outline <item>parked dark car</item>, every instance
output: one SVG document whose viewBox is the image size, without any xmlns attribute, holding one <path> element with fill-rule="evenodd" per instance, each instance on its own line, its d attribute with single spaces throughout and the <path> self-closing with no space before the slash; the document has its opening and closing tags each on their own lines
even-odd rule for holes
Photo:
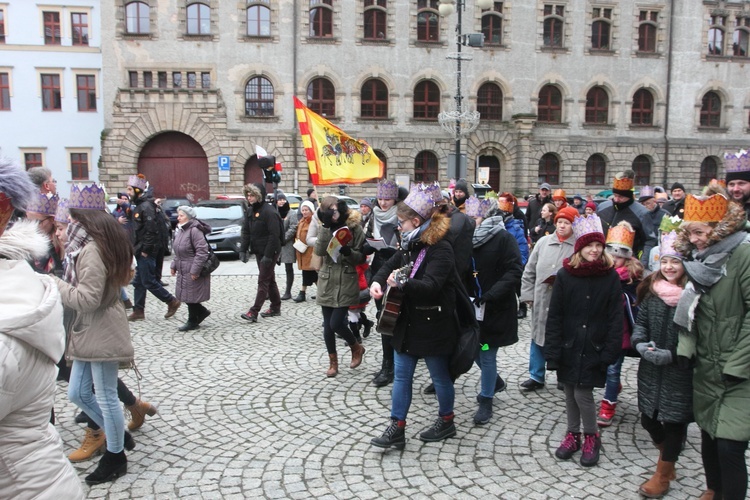
<svg viewBox="0 0 750 500">
<path fill-rule="evenodd" d="M 177 224 L 177 208 L 180 206 L 192 206 L 192 203 L 188 199 L 174 198 L 167 198 L 162 200 L 161 207 L 165 214 L 169 217 L 172 228 L 173 230 Z"/>
<path fill-rule="evenodd" d="M 209 245 L 216 253 L 231 252 L 238 256 L 241 244 L 241 231 L 246 205 L 243 200 L 233 199 L 225 200 L 206 200 L 198 202 L 195 208 L 197 218 L 211 226 L 211 232 L 207 237 Z"/>
</svg>

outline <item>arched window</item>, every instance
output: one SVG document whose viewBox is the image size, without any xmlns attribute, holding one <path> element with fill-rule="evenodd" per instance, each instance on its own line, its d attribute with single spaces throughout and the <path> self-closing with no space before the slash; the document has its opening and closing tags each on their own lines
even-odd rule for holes
<svg viewBox="0 0 750 500">
<path fill-rule="evenodd" d="M 326 78 L 316 78 L 310 82 L 307 88 L 307 107 L 322 116 L 330 118 L 335 117 L 335 89 L 333 84 Z"/>
<path fill-rule="evenodd" d="M 482 25 L 482 32 L 484 36 L 484 43 L 487 45 L 502 45 L 503 2 L 494 2 L 492 9 L 483 10 L 481 19 Z"/>
<path fill-rule="evenodd" d="M 126 5 L 126 29 L 128 34 L 147 34 L 150 32 L 149 7 L 145 2 L 131 2 Z"/>
<path fill-rule="evenodd" d="M 712 15 L 709 22 L 708 39 L 708 54 L 713 55 L 722 55 L 724 52 L 725 26 L 726 27 L 727 16 L 716 15 Z"/>
<path fill-rule="evenodd" d="M 750 48 L 750 17 L 745 17 L 743 18 L 737 18 L 737 27 L 733 34 L 733 44 L 732 42 L 733 54 L 736 57 L 748 57 L 750 54 L 749 50 Z"/>
<path fill-rule="evenodd" d="M 635 173 L 634 184 L 638 186 L 650 185 L 651 161 L 646 155 L 639 155 L 634 160 L 632 164 L 632 169 Z"/>
<path fill-rule="evenodd" d="M 387 25 L 386 21 L 387 15 L 387 0 L 365 0 L 364 5 L 364 38 L 370 40 L 383 40 L 387 38 Z"/>
<path fill-rule="evenodd" d="M 423 42 L 439 42 L 439 27 L 438 0 L 418 0 L 417 27 L 417 40 Z"/>
<path fill-rule="evenodd" d="M 375 154 L 382 163 L 383 165 L 383 174 L 382 178 L 387 178 L 387 169 L 388 165 L 387 158 L 384 152 L 380 150 L 373 150 Z M 366 182 L 376 183 L 380 180 L 378 179 L 373 179 Z"/>
<path fill-rule="evenodd" d="M 586 163 L 586 167 L 585 184 L 588 185 L 603 186 L 605 183 L 606 161 L 603 155 L 599 154 L 595 154 L 590 156 Z"/>
<path fill-rule="evenodd" d="M 631 112 L 631 124 L 649 126 L 653 124 L 654 99 L 650 91 L 646 89 L 640 89 L 633 95 L 633 102 Z"/>
<path fill-rule="evenodd" d="M 267 37 L 271 35 L 271 24 L 270 19 L 271 15 L 271 11 L 267 4 L 271 1 L 269 0 L 249 0 L 246 13 L 247 17 L 247 35 L 254 37 Z"/>
<path fill-rule="evenodd" d="M 310 0 L 310 5 L 309 18 L 310 22 L 309 37 L 332 37 L 333 19 L 333 10 L 332 6 L 333 0 Z"/>
<path fill-rule="evenodd" d="M 435 154 L 429 151 L 423 151 L 418 153 L 415 159 L 414 174 L 415 182 L 433 182 L 438 180 L 438 160 Z"/>
<path fill-rule="evenodd" d="M 700 169 L 699 180 L 699 185 L 704 186 L 708 185 L 711 180 L 717 178 L 718 174 L 718 166 L 717 162 L 714 158 L 710 157 L 706 157 L 701 163 Z"/>
<path fill-rule="evenodd" d="M 563 47 L 563 38 L 564 6 L 560 5 L 544 4 L 544 10 L 543 31 L 543 43 L 544 47 L 559 48 Z"/>
<path fill-rule="evenodd" d="M 201 3 L 194 3 L 187 6 L 187 34 L 192 35 L 205 35 L 210 34 L 210 8 L 208 5 Z"/>
<path fill-rule="evenodd" d="M 538 108 L 538 121 L 544 123 L 562 123 L 562 95 L 559 89 L 553 85 L 546 85 L 539 91 Z"/>
<path fill-rule="evenodd" d="M 417 84 L 414 91 L 413 108 L 413 118 L 419 120 L 436 120 L 440 109 L 440 92 L 438 86 L 432 81 L 426 80 Z"/>
<path fill-rule="evenodd" d="M 559 185 L 559 170 L 560 166 L 558 158 L 555 154 L 547 153 L 542 156 L 539 162 L 538 182 L 540 184 L 545 182 L 552 185 Z"/>
<path fill-rule="evenodd" d="M 641 10 L 639 13 L 638 40 L 638 49 L 640 52 L 653 53 L 656 51 L 656 37 L 658 25 L 658 11 L 646 10 Z"/>
<path fill-rule="evenodd" d="M 592 88 L 587 92 L 585 115 L 585 122 L 593 124 L 604 124 L 608 123 L 608 115 L 609 103 L 607 91 L 602 87 L 596 86 Z"/>
<path fill-rule="evenodd" d="M 716 92 L 710 91 L 704 95 L 700 112 L 700 126 L 704 127 L 719 128 L 721 124 L 721 100 L 719 96 Z"/>
<path fill-rule="evenodd" d="M 594 7 L 592 13 L 593 22 L 592 25 L 592 49 L 599 50 L 607 50 L 611 49 L 610 42 L 610 36 L 612 13 L 612 9 L 608 8 Z"/>
<path fill-rule="evenodd" d="M 498 121 L 502 120 L 502 114 L 503 96 L 500 88 L 496 83 L 486 82 L 479 88 L 477 96 L 477 111 L 479 111 L 481 120 L 490 121 Z"/>
<path fill-rule="evenodd" d="M 389 101 L 387 85 L 381 80 L 373 78 L 366 81 L 361 88 L 361 107 L 360 116 L 363 118 L 388 118 Z"/>
<path fill-rule="evenodd" d="M 247 83 L 245 89 L 245 115 L 253 117 L 270 116 L 274 116 L 274 91 L 273 86 L 270 81 L 261 76 L 257 76 L 250 79 Z"/>
</svg>

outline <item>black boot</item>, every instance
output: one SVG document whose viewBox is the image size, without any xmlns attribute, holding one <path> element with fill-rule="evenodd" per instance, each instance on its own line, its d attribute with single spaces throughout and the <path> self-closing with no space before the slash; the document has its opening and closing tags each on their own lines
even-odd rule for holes
<svg viewBox="0 0 750 500">
<path fill-rule="evenodd" d="M 389 425 L 381 436 L 377 438 L 373 438 L 371 441 L 371 445 L 381 448 L 389 448 L 393 447 L 400 450 L 403 450 L 405 446 L 405 421 L 399 422 L 396 418 L 392 417 Z"/>
<path fill-rule="evenodd" d="M 394 372 L 393 361 L 384 359 L 382 365 L 381 370 L 373 380 L 372 383 L 377 387 L 382 387 L 387 385 L 393 382 Z"/>
<path fill-rule="evenodd" d="M 300 303 L 305 301 L 306 299 L 306 292 L 304 291 L 300 291 L 297 296 L 292 300 L 296 303 Z"/>
<path fill-rule="evenodd" d="M 359 332 L 360 326 L 358 322 L 349 322 L 349 327 L 351 331 L 358 343 L 362 344 L 362 338 Z"/>
<path fill-rule="evenodd" d="M 124 451 L 117 453 L 106 451 L 102 457 L 95 471 L 86 477 L 85 480 L 88 485 L 95 485 L 113 481 L 127 473 L 127 459 Z"/>
<path fill-rule="evenodd" d="M 519 306 L 519 308 L 517 312 L 517 318 L 520 319 L 526 318 L 527 314 L 527 305 L 525 302 L 521 302 Z"/>
<path fill-rule="evenodd" d="M 199 327 L 199 326 L 196 322 L 189 320 L 186 323 L 179 327 L 178 326 L 178 331 L 183 332 L 192 330 L 200 328 Z"/>
<path fill-rule="evenodd" d="M 292 285 L 293 287 L 294 275 L 292 274 L 286 276 L 286 286 L 285 293 L 279 298 L 282 300 L 289 300 L 292 298 L 291 293 Z"/>
<path fill-rule="evenodd" d="M 368 319 L 365 313 L 361 312 L 359 316 L 360 324 L 364 326 L 364 329 L 362 335 L 365 339 L 369 336 L 372 328 L 374 326 L 374 322 Z"/>
<path fill-rule="evenodd" d="M 127 431 L 125 431 L 124 434 L 124 448 L 128 451 L 132 451 L 136 446 L 136 444 L 131 434 Z"/>
</svg>

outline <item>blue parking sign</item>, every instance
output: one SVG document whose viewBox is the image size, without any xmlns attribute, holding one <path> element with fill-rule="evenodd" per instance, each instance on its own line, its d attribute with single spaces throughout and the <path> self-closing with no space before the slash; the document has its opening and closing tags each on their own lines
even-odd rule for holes
<svg viewBox="0 0 750 500">
<path fill-rule="evenodd" d="M 221 155 L 219 156 L 218 157 L 218 167 L 220 171 L 229 171 L 230 169 L 230 156 Z"/>
</svg>

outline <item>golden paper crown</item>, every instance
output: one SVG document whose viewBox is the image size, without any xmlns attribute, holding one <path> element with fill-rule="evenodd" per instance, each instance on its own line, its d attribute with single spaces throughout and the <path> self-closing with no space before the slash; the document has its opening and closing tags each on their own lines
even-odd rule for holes
<svg viewBox="0 0 750 500">
<path fill-rule="evenodd" d="M 509 213 L 513 213 L 514 211 L 514 205 L 512 201 L 505 198 L 501 201 L 498 201 L 498 209 L 501 211 Z"/>
<path fill-rule="evenodd" d="M 686 222 L 700 222 L 705 223 L 721 221 L 726 213 L 728 205 L 728 201 L 726 197 L 721 194 L 715 194 L 706 198 L 704 197 L 697 197 L 689 193 L 685 199 L 685 206 L 683 220 Z"/>
<path fill-rule="evenodd" d="M 613 190 L 626 191 L 632 190 L 634 186 L 634 178 L 619 174 L 613 179 Z"/>
<path fill-rule="evenodd" d="M 566 200 L 566 194 L 565 190 L 561 189 L 555 189 L 552 194 L 552 199 L 561 199 Z"/>
<path fill-rule="evenodd" d="M 632 252 L 635 236 L 635 232 L 630 224 L 623 221 L 609 229 L 606 238 L 606 244 L 608 248 L 612 247 L 613 248 L 622 249 L 624 258 L 632 256 Z"/>
</svg>

